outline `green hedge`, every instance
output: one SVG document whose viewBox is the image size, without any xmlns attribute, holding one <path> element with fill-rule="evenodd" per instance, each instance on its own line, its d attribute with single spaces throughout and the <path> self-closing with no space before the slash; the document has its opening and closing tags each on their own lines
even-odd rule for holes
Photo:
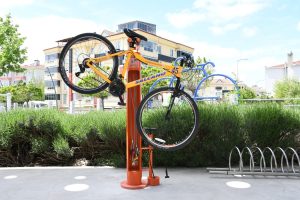
<svg viewBox="0 0 300 200">
<path fill-rule="evenodd" d="M 6 113 L 0 113 L 0 166 L 60 165 L 72 165 L 79 159 L 84 158 L 90 161 L 90 165 L 106 165 L 125 166 L 125 125 L 126 119 L 124 110 L 109 112 L 92 112 L 85 114 L 71 115 L 54 110 L 16 110 Z M 228 161 L 228 152 L 235 146 L 242 147 L 246 146 L 273 147 L 279 146 L 284 147 L 290 146 L 299 147 L 300 119 L 300 112 L 283 108 L 276 104 L 260 104 L 233 106 L 227 105 L 215 105 L 199 104 L 200 118 L 200 127 L 197 136 L 193 142 L 184 149 L 174 152 L 155 151 L 155 165 L 162 166 L 185 166 L 189 167 L 204 166 L 226 166 Z"/>
</svg>

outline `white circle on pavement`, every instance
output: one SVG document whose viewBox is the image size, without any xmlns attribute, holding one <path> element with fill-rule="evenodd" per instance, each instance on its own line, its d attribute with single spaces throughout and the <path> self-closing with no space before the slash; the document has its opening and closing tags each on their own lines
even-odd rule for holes
<svg viewBox="0 0 300 200">
<path fill-rule="evenodd" d="M 74 178 L 74 179 L 79 180 L 83 180 L 87 178 L 86 176 L 77 176 L 75 177 Z"/>
<path fill-rule="evenodd" d="M 237 174 L 233 176 L 237 177 L 244 177 L 246 175 L 242 175 Z"/>
<path fill-rule="evenodd" d="M 240 181 L 228 181 L 230 182 L 226 182 L 226 185 L 233 188 L 237 188 L 241 189 L 250 188 L 251 186 L 249 183 Z"/>
<path fill-rule="evenodd" d="M 4 179 L 9 180 L 10 179 L 14 179 L 18 177 L 19 176 L 13 175 L 8 175 L 10 176 L 5 176 Z"/>
<path fill-rule="evenodd" d="M 64 190 L 72 192 L 78 192 L 86 190 L 89 188 L 89 185 L 85 184 L 70 184 L 72 185 L 68 185 L 64 187 Z"/>
</svg>

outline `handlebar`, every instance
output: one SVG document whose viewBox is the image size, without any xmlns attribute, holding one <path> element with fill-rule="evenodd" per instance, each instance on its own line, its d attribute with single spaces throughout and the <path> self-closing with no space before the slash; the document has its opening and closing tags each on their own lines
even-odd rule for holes
<svg viewBox="0 0 300 200">
<path fill-rule="evenodd" d="M 188 66 L 186 67 L 190 68 L 194 67 L 194 60 L 192 55 L 191 54 L 183 53 L 182 52 L 182 56 L 181 56 L 177 58 L 176 57 L 175 64 L 176 67 L 179 61 L 179 65 L 182 66 Z"/>
</svg>

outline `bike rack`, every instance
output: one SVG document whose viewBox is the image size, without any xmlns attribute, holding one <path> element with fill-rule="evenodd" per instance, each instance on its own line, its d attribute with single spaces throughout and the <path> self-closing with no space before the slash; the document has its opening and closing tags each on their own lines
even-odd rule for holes
<svg viewBox="0 0 300 200">
<path fill-rule="evenodd" d="M 222 77 L 229 80 L 234 86 L 235 90 L 239 92 L 239 88 L 237 82 L 232 78 L 227 75 L 223 74 L 213 74 L 209 75 L 204 68 L 205 65 L 208 64 L 209 64 L 214 67 L 215 66 L 214 63 L 210 62 L 208 62 L 203 65 L 197 65 L 201 67 L 197 67 L 190 69 L 183 69 L 182 73 L 188 72 L 191 71 L 202 71 L 204 75 L 203 79 L 199 81 L 199 82 L 194 92 L 192 97 L 195 101 L 214 100 L 218 100 L 221 98 L 217 96 L 206 97 L 200 96 L 199 97 L 198 92 L 203 84 L 204 82 L 210 78 L 215 77 Z M 175 79 L 174 77 L 166 77 L 158 79 L 151 85 L 151 86 L 149 90 L 150 93 L 161 81 L 170 81 L 169 86 L 170 87 L 172 87 L 174 83 Z M 174 61 L 175 63 L 175 65 L 179 64 L 177 62 L 178 58 Z"/>
<path fill-rule="evenodd" d="M 121 182 L 121 187 L 128 189 L 140 189 L 144 188 L 149 185 L 155 186 L 160 184 L 160 179 L 158 176 L 154 176 L 153 171 L 153 148 L 150 146 L 142 148 L 142 141 L 141 137 L 138 132 L 135 121 L 136 112 L 141 101 L 141 90 L 140 86 L 136 86 L 127 90 L 126 113 L 126 161 L 127 179 Z M 128 73 L 128 82 L 140 79 L 141 75 L 141 63 L 133 58 L 131 58 L 129 62 Z M 149 150 L 149 175 L 147 180 L 142 180 L 142 150 Z"/>
<path fill-rule="evenodd" d="M 207 168 L 208 172 L 212 174 L 240 175 L 242 176 L 247 175 L 275 176 L 293 176 L 300 177 L 300 160 L 299 155 L 295 149 L 291 147 L 284 149 L 280 147 L 276 147 L 274 150 L 269 147 L 262 149 L 258 147 L 248 148 L 250 147 L 245 147 L 241 150 L 236 146 L 230 151 L 229 155 L 228 168 Z M 233 167 L 232 162 L 232 157 L 234 153 L 238 155 L 238 164 Z M 246 168 L 244 164 L 246 160 L 246 156 L 249 157 L 249 161 Z M 280 160 L 280 166 L 279 166 L 278 162 Z M 296 162 L 297 168 L 295 165 Z"/>
</svg>

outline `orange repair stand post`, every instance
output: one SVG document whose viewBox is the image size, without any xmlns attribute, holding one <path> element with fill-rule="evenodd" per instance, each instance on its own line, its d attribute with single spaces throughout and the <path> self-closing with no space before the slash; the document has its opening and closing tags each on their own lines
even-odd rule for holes
<svg viewBox="0 0 300 200">
<path fill-rule="evenodd" d="M 142 150 L 148 150 L 149 152 L 149 161 L 148 166 L 149 164 L 148 168 L 149 172 L 148 179 L 148 185 L 152 186 L 156 186 L 160 184 L 160 177 L 158 176 L 154 176 L 153 171 L 153 147 L 149 145 L 150 146 L 142 148 Z M 149 134 L 149 137 L 152 138 L 153 138 L 153 134 Z"/>
<path fill-rule="evenodd" d="M 127 179 L 121 182 L 121 187 L 128 189 L 140 189 L 145 188 L 148 184 L 149 180 L 142 180 L 142 143 L 141 138 L 136 127 L 135 120 L 135 115 L 139 105 L 141 101 L 141 90 L 140 86 L 136 86 L 128 89 L 127 91 L 126 112 L 127 121 L 126 128 L 126 159 L 127 175 Z M 141 75 L 141 66 L 140 62 L 132 58 L 129 65 L 128 70 L 128 82 L 140 79 Z M 138 152 L 134 154 L 137 156 L 133 156 L 133 151 Z M 135 143 L 133 146 L 133 142 Z M 152 157 L 151 160 L 152 163 Z M 152 168 L 151 171 L 152 174 Z"/>
</svg>

